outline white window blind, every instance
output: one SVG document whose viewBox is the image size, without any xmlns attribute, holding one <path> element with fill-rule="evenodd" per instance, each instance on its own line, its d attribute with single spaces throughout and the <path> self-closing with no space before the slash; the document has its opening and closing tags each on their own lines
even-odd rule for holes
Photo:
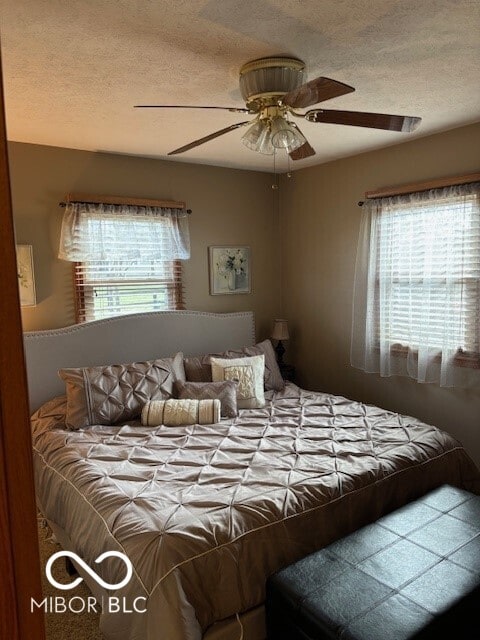
<svg viewBox="0 0 480 640">
<path fill-rule="evenodd" d="M 352 364 L 368 371 L 379 372 L 383 375 L 406 374 L 422 382 L 437 381 L 446 386 L 454 385 L 459 377 L 457 370 L 459 366 L 480 367 L 480 227 L 479 182 L 465 185 L 369 201 L 365 211 L 358 251 L 352 339 Z"/>
<path fill-rule="evenodd" d="M 478 288 L 480 272 L 480 216 L 476 215 L 476 196 L 471 194 L 464 197 L 439 198 L 433 203 L 411 203 L 406 208 L 403 204 L 392 205 L 384 210 L 378 219 L 376 268 L 379 286 L 377 328 L 382 339 L 416 348 L 426 340 L 430 346 L 440 349 L 446 344 L 451 348 L 479 352 L 478 311 L 479 307 Z"/>
<path fill-rule="evenodd" d="M 189 258 L 190 253 L 187 212 L 183 209 L 78 203 L 69 203 L 66 208 L 63 221 L 59 257 L 75 262 L 74 273 L 76 315 L 79 322 L 131 313 L 184 308 L 181 260 Z"/>
<path fill-rule="evenodd" d="M 154 261 L 133 260 L 92 261 L 75 263 L 75 301 L 77 322 L 82 322 L 119 315 L 152 311 L 184 309 L 182 274 L 181 261 Z"/>
</svg>

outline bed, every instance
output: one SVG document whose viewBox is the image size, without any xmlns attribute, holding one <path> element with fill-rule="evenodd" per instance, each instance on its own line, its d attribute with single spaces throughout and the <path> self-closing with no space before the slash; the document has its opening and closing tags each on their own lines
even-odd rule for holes
<svg viewBox="0 0 480 640">
<path fill-rule="evenodd" d="M 264 640 L 265 579 L 273 572 L 445 483 L 480 493 L 479 471 L 460 443 L 446 433 L 419 420 L 329 394 L 302 389 L 289 382 L 279 390 L 266 390 L 264 407 L 241 409 L 236 416 L 212 425 L 144 426 L 136 419 L 113 425 L 92 425 L 73 431 L 65 427 L 65 384 L 58 376 L 59 369 L 141 361 L 171 356 L 179 352 L 187 356 L 248 349 L 256 345 L 254 317 L 250 312 L 223 314 L 187 311 L 140 314 L 98 321 L 57 330 L 25 333 L 25 348 L 32 418 L 34 465 L 38 506 L 63 548 L 75 552 L 111 584 L 124 576 L 124 566 L 114 560 L 95 566 L 95 559 L 107 549 L 125 553 L 134 565 L 131 581 L 115 594 L 130 602 L 141 595 L 146 610 L 121 613 L 103 611 L 100 626 L 106 640 Z M 98 600 L 111 595 L 79 567 L 79 571 Z"/>
</svg>

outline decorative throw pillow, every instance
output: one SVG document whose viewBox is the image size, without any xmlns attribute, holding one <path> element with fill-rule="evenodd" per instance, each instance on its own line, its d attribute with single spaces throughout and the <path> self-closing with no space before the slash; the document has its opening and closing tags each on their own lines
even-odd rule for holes
<svg viewBox="0 0 480 640">
<path fill-rule="evenodd" d="M 204 354 L 206 355 L 194 356 L 189 356 L 184 359 L 184 365 L 186 377 L 186 380 L 190 382 L 202 382 L 204 383 L 212 381 L 212 374 L 210 360 L 211 356 L 222 357 L 222 354 Z"/>
<path fill-rule="evenodd" d="M 237 394 L 237 404 L 238 408 L 259 408 L 265 406 L 264 387 L 264 379 L 265 357 L 263 354 L 258 356 L 237 358 L 229 358 L 225 359 L 221 358 L 211 357 L 211 364 L 213 381 L 235 380 L 238 381 Z"/>
<path fill-rule="evenodd" d="M 232 419 L 238 415 L 237 406 L 237 389 L 238 383 L 233 380 L 226 380 L 217 382 L 182 382 L 180 381 L 175 384 L 176 394 L 179 399 L 211 399 L 216 398 L 220 400 L 221 406 L 221 415 Z"/>
<path fill-rule="evenodd" d="M 264 384 L 265 390 L 270 390 L 279 391 L 283 390 L 285 386 L 285 382 L 281 374 L 277 361 L 274 349 L 270 340 L 267 339 L 255 345 L 244 347 L 240 350 L 229 350 L 226 357 L 233 357 L 252 356 L 264 354 L 265 359 Z"/>
<path fill-rule="evenodd" d="M 64 395 L 52 398 L 42 405 L 32 414 L 31 419 L 32 430 L 34 434 L 57 428 L 65 428 L 66 402 L 66 396 Z"/>
<path fill-rule="evenodd" d="M 228 350 L 222 353 L 209 354 L 198 356 L 186 357 L 184 362 L 186 377 L 187 381 L 198 382 L 207 382 L 212 380 L 212 374 L 210 361 L 211 357 L 224 358 L 235 358 L 259 355 L 263 354 L 265 358 L 264 385 L 265 390 L 273 390 L 278 391 L 283 390 L 285 383 L 282 377 L 271 341 L 267 339 L 252 346 L 248 346 L 235 350 Z"/>
<path fill-rule="evenodd" d="M 220 422 L 221 410 L 220 400 L 216 399 L 169 399 L 167 400 L 153 400 L 145 404 L 142 410 L 141 417 L 141 425 L 156 426 L 162 425 L 171 426 L 201 424 L 214 424 Z"/>
<path fill-rule="evenodd" d="M 139 416 L 145 403 L 153 399 L 169 399 L 173 394 L 173 385 L 176 380 L 186 380 L 183 365 L 183 355 L 180 351 L 174 357 L 135 363 L 80 368 L 60 369 L 59 374 L 66 384 L 67 407 L 66 426 L 74 431 L 94 424 L 105 425 L 131 420 Z"/>
</svg>

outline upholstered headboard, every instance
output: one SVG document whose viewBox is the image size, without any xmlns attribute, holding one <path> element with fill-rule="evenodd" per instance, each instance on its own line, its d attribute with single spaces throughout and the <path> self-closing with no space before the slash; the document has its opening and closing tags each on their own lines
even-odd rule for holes
<svg viewBox="0 0 480 640">
<path fill-rule="evenodd" d="M 31 413 L 49 399 L 65 392 L 64 382 L 58 377 L 58 369 L 68 367 L 76 367 L 144 361 L 172 355 L 180 350 L 187 356 L 214 352 L 255 344 L 255 329 L 253 312 L 244 312 L 221 314 L 191 311 L 176 311 L 127 315 L 75 325 L 60 329 L 24 333 L 24 342 Z"/>
</svg>

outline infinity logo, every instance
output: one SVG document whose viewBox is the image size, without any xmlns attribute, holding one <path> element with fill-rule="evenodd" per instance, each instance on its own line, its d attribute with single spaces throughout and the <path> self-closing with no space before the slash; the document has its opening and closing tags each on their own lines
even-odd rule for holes
<svg viewBox="0 0 480 640">
<path fill-rule="evenodd" d="M 95 562 L 98 564 L 107 558 L 112 557 L 117 557 L 124 561 L 127 568 L 127 572 L 125 578 L 120 582 L 112 584 L 106 582 L 94 571 L 76 554 L 65 550 L 57 552 L 50 557 L 46 565 L 46 576 L 51 585 L 61 590 L 69 590 L 74 588 L 82 582 L 83 578 L 79 577 L 69 584 L 63 584 L 56 581 L 52 576 L 51 569 L 54 562 L 60 557 L 68 557 L 74 560 L 78 564 L 101 586 L 106 589 L 119 589 L 126 585 L 131 578 L 133 571 L 132 563 L 125 554 L 115 551 L 108 551 L 98 556 Z"/>
</svg>

